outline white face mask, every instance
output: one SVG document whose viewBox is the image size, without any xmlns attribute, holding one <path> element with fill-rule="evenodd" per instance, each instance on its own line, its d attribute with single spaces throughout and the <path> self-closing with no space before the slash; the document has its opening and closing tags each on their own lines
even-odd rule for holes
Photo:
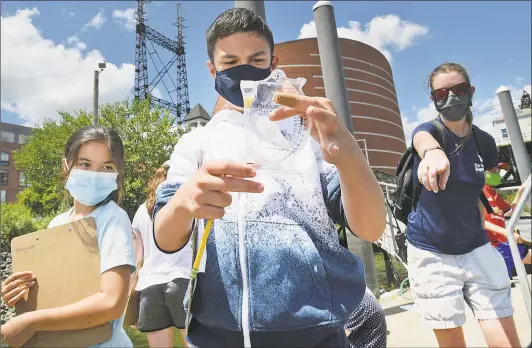
<svg viewBox="0 0 532 348">
<path fill-rule="evenodd" d="M 118 173 L 113 173 L 99 172 L 87 170 L 72 169 L 67 180 L 65 187 L 74 199 L 86 206 L 95 206 L 103 201 L 114 191 L 118 189 L 117 179 Z"/>
</svg>

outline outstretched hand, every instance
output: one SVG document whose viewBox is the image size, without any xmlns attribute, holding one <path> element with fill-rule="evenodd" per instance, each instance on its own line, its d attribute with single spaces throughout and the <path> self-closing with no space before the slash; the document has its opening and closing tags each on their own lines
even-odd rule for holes
<svg viewBox="0 0 532 348">
<path fill-rule="evenodd" d="M 439 149 L 434 149 L 434 150 L 426 152 L 425 157 L 420 161 L 417 174 L 419 181 L 429 192 L 433 190 L 436 194 L 440 189 L 445 190 L 450 173 L 450 163 L 445 153 Z M 439 183 L 438 180 L 438 175 L 439 177 Z"/>
<path fill-rule="evenodd" d="M 298 115 L 307 116 L 307 120 L 310 134 L 320 145 L 324 160 L 332 164 L 338 163 L 341 159 L 343 154 L 352 153 L 352 150 L 357 146 L 355 138 L 350 133 L 342 121 L 340 120 L 332 103 L 329 99 L 318 97 L 310 97 L 296 94 L 280 92 L 274 93 L 274 101 L 283 106 L 273 111 L 269 116 L 270 120 L 274 121 L 278 121 Z"/>
</svg>

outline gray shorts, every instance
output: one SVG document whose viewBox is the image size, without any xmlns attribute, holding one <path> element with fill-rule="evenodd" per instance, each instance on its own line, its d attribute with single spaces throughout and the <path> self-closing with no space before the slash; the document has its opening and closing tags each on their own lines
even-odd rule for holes
<svg viewBox="0 0 532 348">
<path fill-rule="evenodd" d="M 367 287 L 362 301 L 358 308 L 352 313 L 346 323 L 345 328 L 351 331 L 348 337 L 348 340 L 351 348 L 381 348 L 387 346 L 387 325 L 384 313 L 379 303 Z"/>
<path fill-rule="evenodd" d="M 498 251 L 488 243 L 466 254 L 460 255 L 449 255 L 423 250 L 408 244 L 408 271 L 411 288 L 415 296 L 417 310 L 424 325 L 434 329 L 444 329 L 460 327 L 465 323 L 465 303 L 469 306 L 478 320 L 490 320 L 513 316 L 513 309 L 511 303 L 511 288 L 504 260 Z"/>
<path fill-rule="evenodd" d="M 177 278 L 170 282 L 165 284 L 157 284 L 141 290 L 140 297 L 140 307 L 138 325 L 139 332 L 150 332 L 162 330 L 170 327 L 174 327 L 181 329 L 185 329 L 185 314 L 183 302 L 189 281 L 188 279 Z"/>
</svg>

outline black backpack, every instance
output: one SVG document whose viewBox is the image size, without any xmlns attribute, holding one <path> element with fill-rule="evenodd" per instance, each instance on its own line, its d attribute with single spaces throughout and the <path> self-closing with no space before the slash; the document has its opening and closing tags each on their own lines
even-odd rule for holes
<svg viewBox="0 0 532 348">
<path fill-rule="evenodd" d="M 413 173 L 414 160 L 415 156 L 418 156 L 413 146 L 409 146 L 400 159 L 396 168 L 397 190 L 396 190 L 393 209 L 392 211 L 395 218 L 406 225 L 408 220 L 408 215 L 415 210 L 418 202 L 422 187 L 417 177 L 417 173 Z M 435 137 L 441 148 L 445 148 L 444 139 L 444 128 L 438 120 L 431 121 L 436 123 L 439 131 Z M 487 211 L 491 213 L 493 211 L 482 191 L 480 197 Z M 473 125 L 472 131 L 472 135 L 475 139 L 480 156 L 483 157 L 482 153 L 475 134 L 475 130 L 476 126 Z"/>
</svg>

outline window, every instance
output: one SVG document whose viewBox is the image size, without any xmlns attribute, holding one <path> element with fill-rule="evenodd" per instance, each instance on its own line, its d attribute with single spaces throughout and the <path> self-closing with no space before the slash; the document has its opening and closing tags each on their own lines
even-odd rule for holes
<svg viewBox="0 0 532 348">
<path fill-rule="evenodd" d="M 15 134 L 12 132 L 4 131 L 0 131 L 0 140 L 2 141 L 11 142 L 15 142 Z"/>
<path fill-rule="evenodd" d="M 7 152 L 2 151 L 0 154 L 0 165 L 4 166 L 8 166 L 9 164 L 9 160 L 10 154 Z"/>
<path fill-rule="evenodd" d="M 8 170 L 2 169 L 0 169 L 0 186 L 7 186 L 8 182 Z"/>
<path fill-rule="evenodd" d="M 19 175 L 19 186 L 24 187 L 28 186 L 26 180 L 25 176 L 23 172 L 22 171 Z"/>
<path fill-rule="evenodd" d="M 504 139 L 507 139 L 508 137 L 507 129 L 506 128 L 502 128 L 501 130 L 502 136 Z"/>
<path fill-rule="evenodd" d="M 0 193 L 1 193 L 0 197 L 1 195 L 0 199 L 1 197 L 1 202 L 5 202 L 6 200 L 6 194 L 7 194 L 6 190 L 1 190 Z"/>
<path fill-rule="evenodd" d="M 18 140 L 19 144 L 26 144 L 29 138 L 29 135 L 27 135 L 19 134 L 18 136 Z"/>
</svg>

